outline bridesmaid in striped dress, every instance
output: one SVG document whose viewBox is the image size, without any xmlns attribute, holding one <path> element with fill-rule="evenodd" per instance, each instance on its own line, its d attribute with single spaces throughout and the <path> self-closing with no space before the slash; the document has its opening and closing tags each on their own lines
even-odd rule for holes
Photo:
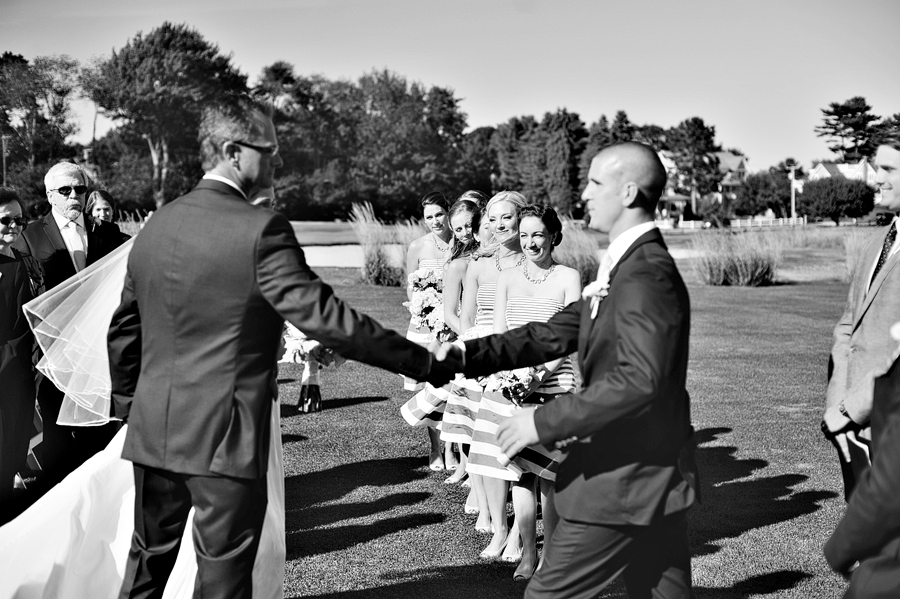
<svg viewBox="0 0 900 599">
<path fill-rule="evenodd" d="M 546 322 L 557 312 L 580 297 L 581 282 L 578 270 L 558 264 L 553 260 L 552 249 L 562 241 L 562 223 L 553 209 L 542 204 L 523 208 L 519 217 L 519 240 L 526 260 L 520 268 L 505 270 L 498 279 L 494 316 L 494 332 L 501 333 L 534 321 Z M 520 475 L 513 488 L 513 506 L 520 539 L 510 539 L 510 545 L 521 543 L 521 560 L 513 579 L 524 581 L 530 579 L 538 564 L 536 548 L 536 489 L 538 480 L 542 498 L 545 543 L 551 536 L 556 523 L 556 516 L 552 504 L 552 490 L 559 462 L 559 452 L 539 446 L 524 448 L 507 467 Z M 495 414 L 501 419 L 526 406 L 537 408 L 562 394 L 575 392 L 580 383 L 570 358 L 566 357 L 538 366 L 533 391 L 514 405 L 499 392 L 489 396 L 497 403 Z"/>
<path fill-rule="evenodd" d="M 423 219 L 429 232 L 410 243 L 407 255 L 407 276 L 419 269 L 431 269 L 443 276 L 443 270 L 449 255 L 451 232 L 448 220 L 448 202 L 441 192 L 430 192 L 422 199 Z M 446 392 L 404 376 L 404 389 L 419 392 L 404 405 L 400 412 L 410 425 L 427 427 L 430 444 L 429 466 L 431 470 L 438 471 L 455 468 L 457 461 L 452 452 L 452 444 L 446 444 L 445 455 L 442 455 L 439 433 L 436 427 L 440 424 Z M 427 347 L 434 334 L 427 328 L 416 328 L 411 321 L 406 334 L 407 338 Z M 407 298 L 412 299 L 412 288 L 407 286 Z"/>
<path fill-rule="evenodd" d="M 459 310 L 461 302 L 462 284 L 472 254 L 480 247 L 481 241 L 478 235 L 481 219 L 481 209 L 488 199 L 480 192 L 471 190 L 464 193 L 450 208 L 449 219 L 453 237 L 450 259 L 445 269 L 443 297 L 445 322 L 458 337 L 464 333 L 460 325 Z M 470 443 L 480 389 L 475 393 L 469 393 L 458 382 L 450 385 L 440 430 L 440 438 L 445 443 L 456 443 L 460 450 L 460 461 L 454 474 L 444 481 L 448 484 L 460 483 L 465 476 L 468 448 Z"/>
<path fill-rule="evenodd" d="M 476 253 L 476 259 L 469 263 L 464 281 L 462 306 L 460 318 L 462 327 L 467 330 L 476 327 L 470 334 L 480 336 L 492 333 L 494 300 L 498 278 L 503 270 L 520 266 L 525 261 L 518 238 L 519 211 L 527 205 L 525 198 L 518 192 L 503 191 L 492 197 L 485 210 L 492 237 L 491 244 Z M 485 522 L 494 531 L 491 541 L 481 553 L 481 559 L 499 558 L 506 544 L 509 531 L 507 526 L 506 507 L 509 481 L 518 478 L 497 462 L 496 427 L 481 400 L 475 421 L 467 471 L 474 483 L 475 477 L 481 477 L 483 485 L 489 520 L 480 513 L 478 526 L 485 527 Z"/>
</svg>

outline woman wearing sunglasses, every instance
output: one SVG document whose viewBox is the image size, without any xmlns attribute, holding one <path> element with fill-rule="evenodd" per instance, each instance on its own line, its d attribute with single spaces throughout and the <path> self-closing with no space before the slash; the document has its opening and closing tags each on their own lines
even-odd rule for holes
<svg viewBox="0 0 900 599">
<path fill-rule="evenodd" d="M 0 522 L 5 521 L 10 510 L 15 475 L 25 468 L 28 449 L 30 424 L 33 417 L 35 394 L 31 357 L 33 337 L 24 316 L 22 306 L 33 297 L 28 271 L 22 257 L 11 245 L 19 236 L 26 225 L 22 205 L 15 192 L 8 188 L 0 187 L 0 395 L 3 399 L 0 403 Z"/>
</svg>

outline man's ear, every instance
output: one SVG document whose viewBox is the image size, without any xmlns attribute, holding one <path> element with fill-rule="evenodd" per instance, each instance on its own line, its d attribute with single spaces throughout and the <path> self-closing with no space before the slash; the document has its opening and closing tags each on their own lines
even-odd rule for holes
<svg viewBox="0 0 900 599">
<path fill-rule="evenodd" d="M 229 141 L 222 142 L 222 154 L 224 158 L 229 161 L 237 160 L 240 153 L 240 149 L 239 145 L 233 142 Z"/>
<path fill-rule="evenodd" d="M 626 182 L 622 188 L 622 205 L 626 208 L 632 208 L 636 207 L 640 192 L 638 185 L 634 182 Z"/>
</svg>

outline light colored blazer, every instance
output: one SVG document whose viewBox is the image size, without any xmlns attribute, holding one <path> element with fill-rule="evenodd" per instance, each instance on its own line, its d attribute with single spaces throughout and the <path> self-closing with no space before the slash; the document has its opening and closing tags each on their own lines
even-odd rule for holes
<svg viewBox="0 0 900 599">
<path fill-rule="evenodd" d="M 888 228 L 884 227 L 871 238 L 856 264 L 845 310 L 835 328 L 832 355 L 833 367 L 826 394 L 826 409 L 843 402 L 848 414 L 858 424 L 868 426 L 872 409 L 874 377 L 883 372 L 886 361 L 892 357 L 898 344 L 890 335 L 890 327 L 900 319 L 900 252 L 895 253 L 884 265 L 868 290 L 869 276 L 882 247 Z M 871 437 L 867 429 L 862 436 Z"/>
</svg>

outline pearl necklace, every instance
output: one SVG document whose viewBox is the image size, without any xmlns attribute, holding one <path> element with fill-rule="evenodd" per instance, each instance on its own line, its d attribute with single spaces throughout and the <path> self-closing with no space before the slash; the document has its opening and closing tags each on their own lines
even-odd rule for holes
<svg viewBox="0 0 900 599">
<path fill-rule="evenodd" d="M 527 264 L 523 264 L 522 270 L 525 277 L 530 283 L 537 284 L 541 284 L 546 281 L 555 268 L 557 264 L 553 262 L 541 279 L 533 279 L 529 276 Z"/>
<path fill-rule="evenodd" d="M 440 252 L 445 253 L 450 249 L 449 241 L 446 246 L 442 248 L 438 243 L 438 238 L 433 232 L 431 233 L 432 241 L 435 246 Z"/>
<path fill-rule="evenodd" d="M 495 258 L 495 263 L 497 270 L 502 272 L 503 268 L 501 267 L 500 260 L 499 251 L 494 254 Z M 516 267 L 524 263 L 525 258 L 524 253 L 514 266 L 512 267 Z M 506 255 L 508 256 L 511 255 L 515 252 Z"/>
</svg>

